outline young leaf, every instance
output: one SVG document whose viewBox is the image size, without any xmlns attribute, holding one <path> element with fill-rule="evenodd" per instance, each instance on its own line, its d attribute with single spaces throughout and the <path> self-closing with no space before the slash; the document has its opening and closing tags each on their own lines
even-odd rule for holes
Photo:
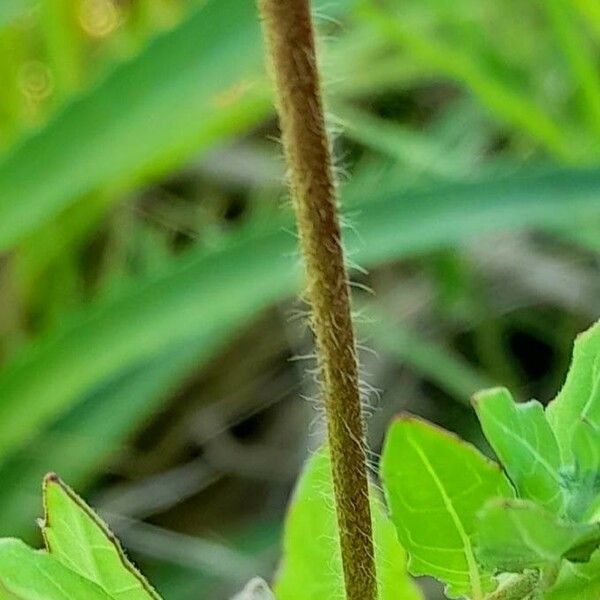
<svg viewBox="0 0 600 600">
<path fill-rule="evenodd" d="M 588 421 L 595 427 L 600 429 L 600 321 L 576 339 L 574 347 L 572 363 L 564 385 L 557 397 L 552 401 L 547 410 L 548 419 L 556 434 L 564 464 L 573 464 L 576 460 L 573 446 L 575 431 L 582 418 Z"/>
<path fill-rule="evenodd" d="M 516 405 L 507 389 L 497 388 L 479 393 L 475 397 L 474 404 L 485 435 L 515 486 L 520 497 L 533 500 L 554 511 L 558 512 L 562 505 L 562 496 L 560 471 L 561 459 L 557 441 L 544 413 L 543 405 L 535 401 Z"/>
<path fill-rule="evenodd" d="M 545 600 L 598 600 L 600 597 L 600 549 L 593 556 L 590 562 L 583 564 L 565 563 L 560 573 L 557 581 L 555 585 L 546 595 Z"/>
<path fill-rule="evenodd" d="M 575 456 L 575 465 L 570 468 L 563 469 L 563 482 L 566 497 L 565 514 L 570 519 L 583 521 L 591 519 L 600 508 L 600 429 L 585 419 L 581 419 L 574 429 L 573 444 L 572 448 Z"/>
<path fill-rule="evenodd" d="M 114 598 L 105 592 L 98 586 L 62 564 L 46 552 L 34 550 L 19 540 L 13 539 L 1 539 L 0 544 L 0 599 L 7 600 L 110 600 Z"/>
<path fill-rule="evenodd" d="M 64 565 L 81 576 L 94 582 L 113 600 L 160 600 L 159 596 L 126 557 L 118 542 L 105 525 L 85 503 L 56 476 L 51 474 L 44 480 L 44 494 L 45 518 L 42 531 L 47 548 L 51 555 Z"/>
<path fill-rule="evenodd" d="M 329 456 L 325 449 L 321 449 L 308 462 L 300 479 L 288 513 L 285 530 L 283 562 L 275 586 L 277 600 L 319 600 L 345 597 L 338 536 L 338 530 L 334 506 Z M 372 493 L 371 503 L 374 532 L 377 570 L 379 582 L 379 600 L 420 600 L 422 597 L 406 572 L 406 556 L 398 541 L 393 525 L 387 517 L 381 501 Z"/>
<path fill-rule="evenodd" d="M 489 461 L 473 447 L 451 434 L 414 417 L 403 417 L 395 422 L 389 430 L 382 459 L 382 476 L 393 520 L 401 542 L 409 553 L 409 571 L 415 575 L 432 575 L 447 584 L 447 593 L 452 597 L 468 596 L 474 600 L 481 600 L 486 592 L 493 588 L 492 571 L 484 571 L 477 562 L 473 546 L 473 535 L 475 531 L 476 515 L 488 500 L 499 497 L 511 498 L 514 494 L 510 485 L 497 465 Z"/>
<path fill-rule="evenodd" d="M 477 555 L 480 562 L 485 566 L 511 572 L 519 572 L 559 561 L 564 558 L 584 562 L 589 560 L 592 553 L 600 542 L 600 524 L 580 524 L 560 521 L 557 516 L 530 501 L 512 500 L 503 500 L 490 502 L 479 515 L 477 530 Z"/>
</svg>

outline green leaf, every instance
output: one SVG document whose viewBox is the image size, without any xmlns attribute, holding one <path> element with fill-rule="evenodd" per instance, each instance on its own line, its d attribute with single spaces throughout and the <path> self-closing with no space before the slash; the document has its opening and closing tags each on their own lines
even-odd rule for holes
<svg viewBox="0 0 600 600">
<path fill-rule="evenodd" d="M 547 113 L 546 108 L 537 104 L 525 91 L 498 77 L 498 73 L 487 68 L 484 61 L 470 49 L 462 48 L 457 44 L 448 44 L 443 41 L 443 37 L 423 35 L 421 28 L 414 27 L 402 14 L 394 14 L 375 3 L 361 2 L 361 12 L 377 29 L 377 34 L 385 37 L 416 58 L 425 66 L 433 70 L 438 74 L 448 77 L 470 90 L 485 107 L 500 121 L 515 129 L 524 131 L 561 159 L 572 159 L 572 146 L 553 117 Z"/>
<path fill-rule="evenodd" d="M 125 368 L 85 397 L 79 405 L 0 466 L 0 531 L 3 535 L 22 536 L 30 533 L 39 509 L 38 491 L 40 482 L 47 471 L 56 470 L 78 490 L 83 490 L 94 474 L 98 472 L 115 453 L 122 451 L 131 435 L 143 422 L 152 417 L 169 394 L 173 393 L 190 372 L 203 366 L 228 340 L 232 331 L 217 327 L 196 340 L 170 349 L 150 360 Z"/>
<path fill-rule="evenodd" d="M 289 221 L 271 222 L 260 232 L 241 231 L 224 239 L 220 247 L 209 250 L 197 249 L 168 264 L 151 279 L 134 282 L 115 296 L 100 300 L 28 345 L 0 372 L 0 460 L 16 450 L 97 388 L 125 368 L 156 357 L 173 346 L 203 335 L 217 323 L 227 327 L 251 318 L 268 306 L 296 292 L 300 281 L 298 265 L 293 255 L 296 244 L 293 236 L 283 231 Z M 600 214 L 600 170 L 538 174 L 450 186 L 434 192 L 424 190 L 400 193 L 397 188 L 370 187 L 367 193 L 359 184 L 346 188 L 345 198 L 355 215 L 354 224 L 361 237 L 346 233 L 347 246 L 355 261 L 366 267 L 394 259 L 453 245 L 473 235 L 483 235 L 490 230 L 537 225 L 555 226 Z"/>
<path fill-rule="evenodd" d="M 160 600 L 159 596 L 129 561 L 117 541 L 106 526 L 84 502 L 69 488 L 54 475 L 48 475 L 44 483 L 44 495 L 45 517 L 42 531 L 48 552 L 68 568 L 95 583 L 105 591 L 113 600 Z"/>
<path fill-rule="evenodd" d="M 600 508 L 600 323 L 597 323 L 575 340 L 572 363 L 563 388 L 547 409 L 548 418 L 556 434 L 561 450 L 563 467 L 561 472 L 565 494 L 565 515 L 572 520 L 583 520 Z"/>
<path fill-rule="evenodd" d="M 564 385 L 557 397 L 552 401 L 547 410 L 548 419 L 554 429 L 560 448 L 564 464 L 573 464 L 576 459 L 574 452 L 574 434 L 582 418 L 589 421 L 596 429 L 600 429 L 600 323 L 597 323 L 587 331 L 579 336 L 575 342 L 571 366 Z"/>
<path fill-rule="evenodd" d="M 54 421 L 80 401 L 97 386 L 126 368 L 156 358 L 178 344 L 184 344 L 215 331 L 215 324 L 224 328 L 238 325 L 258 310 L 263 309 L 295 287 L 298 273 L 287 253 L 295 243 L 289 235 L 278 231 L 275 236 L 255 237 L 241 236 L 224 247 L 174 262 L 167 273 L 131 287 L 125 295 L 102 302 L 85 314 L 76 315 L 62 332 L 56 331 L 44 341 L 40 339 L 26 361 L 30 367 L 48 351 L 50 361 L 40 365 L 35 378 L 21 370 L 26 364 L 20 361 L 16 372 L 9 373 L 5 369 L 0 375 L 8 391 L 25 383 L 29 390 L 16 405 L 0 395 L 0 455 L 3 459 L 13 450 L 40 430 L 41 425 Z M 165 312 L 166 305 L 171 305 L 172 313 Z M 84 354 L 88 356 L 82 362 L 77 360 Z M 43 396 L 44 402 L 36 401 Z"/>
<path fill-rule="evenodd" d="M 0 249 L 5 249 L 84 195 L 102 187 L 116 187 L 169 168 L 217 137 L 221 139 L 254 123 L 270 110 L 267 94 L 256 89 L 256 77 L 261 75 L 262 51 L 255 5 L 247 0 L 208 0 L 178 27 L 155 40 L 143 53 L 118 67 L 98 86 L 92 86 L 68 105 L 44 128 L 19 144 L 0 162 Z"/>
<path fill-rule="evenodd" d="M 600 473 L 600 428 L 592 424 L 592 422 L 582 418 L 577 425 L 574 432 L 573 446 L 573 450 L 576 460 L 576 464 L 579 470 L 584 473 Z"/>
<path fill-rule="evenodd" d="M 287 516 L 284 538 L 284 550 L 283 561 L 274 590 L 278 600 L 319 600 L 344 597 L 344 588 L 338 537 L 338 528 L 334 508 L 329 456 L 325 449 L 321 449 L 308 462 L 301 476 Z M 418 600 L 422 597 L 406 572 L 406 556 L 398 541 L 393 525 L 386 515 L 381 500 L 372 494 L 371 504 L 373 516 L 376 559 L 379 581 L 380 600 Z"/>
<path fill-rule="evenodd" d="M 468 596 L 476 600 L 481 600 L 486 592 L 494 587 L 491 571 L 483 570 L 476 561 L 473 544 L 477 512 L 492 498 L 513 496 L 512 488 L 497 465 L 489 461 L 475 448 L 449 433 L 414 417 L 406 416 L 395 421 L 388 432 L 382 459 L 382 477 L 392 517 L 401 542 L 409 554 L 409 570 L 413 575 L 432 575 L 447 584 L 447 593 L 452 597 Z"/>
<path fill-rule="evenodd" d="M 563 468 L 563 484 L 565 489 L 566 501 L 565 515 L 571 519 L 584 521 L 591 519 L 600 508 L 600 428 L 595 427 L 589 420 L 581 419 L 574 429 L 572 450 L 575 458 L 574 466 Z M 597 520 L 600 515 L 596 515 Z"/>
<path fill-rule="evenodd" d="M 363 323 L 358 323 L 360 334 L 373 341 L 376 349 L 380 347 L 403 364 L 408 366 L 452 396 L 462 403 L 468 406 L 473 393 L 490 385 L 490 381 L 466 360 L 440 344 L 427 340 L 422 334 L 414 332 L 403 326 L 392 323 L 393 317 L 384 311 L 375 312 L 369 307 L 369 318 Z"/>
<path fill-rule="evenodd" d="M 490 502 L 480 513 L 477 526 L 477 556 L 481 563 L 488 568 L 512 572 L 520 572 L 526 569 L 541 567 L 548 563 L 555 563 L 565 558 L 584 562 L 588 560 L 600 541 L 600 524 L 579 524 L 562 521 L 555 515 L 532 502 L 519 500 L 503 500 Z"/>
<path fill-rule="evenodd" d="M 487 438 L 517 490 L 520 497 L 536 501 L 554 511 L 558 512 L 562 506 L 562 494 L 560 470 L 561 460 L 557 441 L 544 413 L 543 405 L 535 401 L 519 404 L 515 403 L 509 391 L 503 388 L 495 388 L 475 395 L 474 404 L 484 432 Z"/>
<path fill-rule="evenodd" d="M 579 564 L 567 562 L 563 565 L 556 583 L 553 587 L 546 595 L 545 600 L 598 600 L 600 597 L 600 549 L 593 556 L 589 563 Z"/>
<path fill-rule="evenodd" d="M 232 600 L 276 600 L 273 594 L 266 583 L 260 578 L 254 578 L 246 585 L 244 589 L 233 597 Z"/>
<path fill-rule="evenodd" d="M 3 0 L 0 4 L 0 28 L 8 26 L 31 10 L 34 5 L 33 0 Z"/>
<path fill-rule="evenodd" d="M 0 544 L 0 599 L 7 600 L 109 600 L 113 599 L 98 586 L 62 564 L 48 553 L 34 550 L 19 540 L 11 539 L 1 539 Z"/>
</svg>

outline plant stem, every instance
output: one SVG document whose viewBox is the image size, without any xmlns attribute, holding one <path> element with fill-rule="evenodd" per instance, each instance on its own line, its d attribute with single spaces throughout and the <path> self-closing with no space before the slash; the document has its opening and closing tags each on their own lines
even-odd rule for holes
<svg viewBox="0 0 600 600">
<path fill-rule="evenodd" d="M 319 365 L 322 375 L 322 394 L 325 402 L 337 517 L 339 525 L 341 551 L 347 600 L 376 600 L 377 591 L 362 413 L 360 400 L 358 367 L 351 313 L 349 290 L 336 203 L 336 191 L 331 158 L 330 142 L 326 133 L 309 0 L 258 0 L 275 82 L 283 143 L 290 174 L 292 192 L 307 281 L 307 292 L 312 311 L 311 322 L 315 337 Z"/>
</svg>

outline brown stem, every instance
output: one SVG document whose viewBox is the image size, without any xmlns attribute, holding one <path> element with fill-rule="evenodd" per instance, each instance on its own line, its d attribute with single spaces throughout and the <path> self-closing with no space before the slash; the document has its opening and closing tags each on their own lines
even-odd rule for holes
<svg viewBox="0 0 600 600">
<path fill-rule="evenodd" d="M 311 322 L 315 336 L 327 417 L 329 442 L 347 600 L 376 600 L 377 592 L 362 415 L 358 383 L 358 368 L 350 305 L 349 290 L 336 205 L 336 192 L 331 160 L 330 143 L 326 133 L 309 0 L 258 0 L 263 22 L 268 54 L 273 69 L 284 148 L 290 172 L 291 186 L 307 280 L 307 291 L 312 310 Z"/>
</svg>

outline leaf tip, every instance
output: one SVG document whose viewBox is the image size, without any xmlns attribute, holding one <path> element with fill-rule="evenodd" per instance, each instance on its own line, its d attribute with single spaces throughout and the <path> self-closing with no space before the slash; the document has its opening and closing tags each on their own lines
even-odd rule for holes
<svg viewBox="0 0 600 600">
<path fill-rule="evenodd" d="M 408 423 L 422 420 L 421 418 L 409 412 L 403 411 L 394 416 L 393 421 L 395 423 Z"/>
<path fill-rule="evenodd" d="M 474 394 L 471 399 L 471 402 L 476 411 L 480 405 L 488 398 L 492 397 L 496 397 L 499 395 L 505 395 L 510 396 L 510 392 L 507 388 L 500 386 L 495 386 L 497 387 L 487 388 L 479 391 Z"/>
<path fill-rule="evenodd" d="M 43 481 L 43 488 L 45 489 L 49 486 L 53 484 L 63 485 L 62 484 L 60 477 L 54 472 L 49 472 L 44 476 Z"/>
</svg>

